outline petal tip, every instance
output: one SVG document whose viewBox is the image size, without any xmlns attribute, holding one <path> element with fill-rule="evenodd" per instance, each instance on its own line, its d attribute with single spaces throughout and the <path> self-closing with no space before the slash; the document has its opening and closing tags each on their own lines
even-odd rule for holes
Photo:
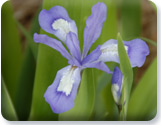
<svg viewBox="0 0 161 125">
<path fill-rule="evenodd" d="M 33 38 L 33 40 L 37 43 L 39 43 L 38 36 L 39 38 L 39 34 L 38 33 L 34 33 Z"/>
</svg>

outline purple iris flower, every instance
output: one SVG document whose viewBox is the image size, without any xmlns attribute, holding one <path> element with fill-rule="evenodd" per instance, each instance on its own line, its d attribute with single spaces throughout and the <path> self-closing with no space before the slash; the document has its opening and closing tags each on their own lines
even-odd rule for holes
<svg viewBox="0 0 161 125">
<path fill-rule="evenodd" d="M 123 75 L 119 68 L 117 67 L 115 67 L 112 77 L 111 82 L 112 86 L 111 87 L 114 100 L 119 106 L 120 102 L 120 100 L 122 87 L 123 80 L 122 82 L 123 78 Z"/>
<path fill-rule="evenodd" d="M 81 56 L 81 54 L 79 42 L 78 37 L 78 33 L 75 21 L 71 20 L 67 12 L 63 7 L 59 6 L 53 6 L 50 10 L 46 11 L 45 9 L 40 12 L 39 17 L 39 23 L 42 29 L 50 33 L 55 35 L 59 40 L 54 39 L 46 35 L 42 35 L 35 33 L 34 36 L 34 41 L 38 43 L 42 43 L 47 45 L 60 52 L 68 61 L 69 65 L 66 67 L 58 71 L 54 81 L 47 89 L 44 95 L 45 99 L 50 105 L 54 113 L 60 113 L 65 112 L 69 110 L 74 107 L 74 102 L 81 79 L 81 73 L 83 69 L 88 68 L 96 68 L 103 71 L 107 73 L 112 73 L 104 62 L 113 61 L 119 63 L 118 53 L 117 48 L 117 40 L 111 40 L 102 45 L 97 46 L 95 50 L 93 50 L 89 55 L 88 53 L 90 49 L 93 44 L 99 37 L 101 33 L 103 25 L 106 19 L 107 13 L 107 9 L 105 4 L 99 2 L 92 7 L 92 15 L 87 18 L 86 22 L 86 26 L 84 30 L 84 39 L 83 52 Z M 148 49 L 147 45 L 142 41 L 138 39 L 138 40 L 128 42 L 124 42 L 125 46 L 131 62 L 133 66 L 139 66 L 143 64 L 147 55 L 148 54 L 146 50 Z M 62 42 L 66 45 L 69 51 L 67 51 Z M 138 48 L 138 52 L 133 51 Z"/>
<path fill-rule="evenodd" d="M 68 61 L 69 65 L 66 67 L 58 71 L 54 81 L 52 85 L 49 86 L 44 95 L 45 99 L 50 105 L 54 113 L 61 113 L 69 110 L 74 107 L 74 102 L 81 79 L 81 71 L 86 68 L 96 68 L 104 71 L 108 73 L 112 73 L 111 72 L 104 62 L 98 60 L 98 59 L 101 54 L 102 53 L 100 49 L 101 47 L 100 45 L 88 55 L 87 55 L 89 50 L 92 45 L 98 38 L 100 36 L 103 24 L 106 19 L 107 11 L 106 5 L 103 3 L 98 2 L 100 3 L 98 3 L 92 7 L 92 14 L 88 18 L 86 21 L 86 26 L 84 30 L 84 44 L 82 57 L 81 55 L 79 42 L 78 37 L 77 28 L 75 22 L 69 18 L 67 11 L 62 7 L 60 6 L 56 6 L 52 8 L 48 11 L 44 10 L 41 11 L 39 17 L 39 21 L 41 28 L 45 30 L 47 32 L 54 34 L 58 38 L 66 45 L 69 50 L 69 52 L 68 52 L 60 41 L 47 36 L 48 35 L 40 35 L 36 33 L 34 35 L 34 41 L 38 43 L 42 43 L 47 45 L 60 52 Z"/>
</svg>

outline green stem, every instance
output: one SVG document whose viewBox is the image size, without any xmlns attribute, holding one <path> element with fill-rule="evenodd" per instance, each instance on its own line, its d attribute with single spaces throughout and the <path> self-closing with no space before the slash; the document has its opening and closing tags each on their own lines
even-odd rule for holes
<svg viewBox="0 0 161 125">
<path fill-rule="evenodd" d="M 123 87 L 124 91 L 122 91 L 121 105 L 121 106 L 118 107 L 120 111 L 118 112 L 120 112 L 119 115 L 119 120 L 122 121 L 126 121 L 127 107 L 127 103 L 125 99 L 126 99 L 125 87 Z M 119 108 L 120 107 L 122 108 Z"/>
</svg>

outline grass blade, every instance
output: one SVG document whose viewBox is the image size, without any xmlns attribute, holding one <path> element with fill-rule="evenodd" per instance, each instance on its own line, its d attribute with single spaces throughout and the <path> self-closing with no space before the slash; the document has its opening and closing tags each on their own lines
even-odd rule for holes
<svg viewBox="0 0 161 125">
<path fill-rule="evenodd" d="M 28 120 L 29 115 L 31 108 L 31 104 L 33 89 L 34 81 L 36 66 L 37 53 L 38 49 L 38 45 L 34 42 L 32 37 L 35 32 L 39 32 L 40 28 L 38 22 L 38 15 L 39 13 L 37 13 L 32 22 L 31 31 L 31 33 L 29 32 L 18 22 L 17 23 L 18 26 L 23 33 L 27 40 L 27 46 L 24 55 L 23 60 L 21 66 L 20 76 L 19 77 L 18 84 L 15 101 L 15 105 L 19 119 L 23 121 Z M 39 12 L 41 10 L 37 11 Z"/>
<path fill-rule="evenodd" d="M 17 117 L 15 109 L 13 103 L 11 99 L 8 91 L 5 84 L 3 77 L 1 75 L 1 103 L 2 101 L 1 108 L 1 112 L 3 117 L 8 120 L 13 121 L 17 121 L 18 119 L 18 117 Z"/>
<path fill-rule="evenodd" d="M 20 41 L 17 29 L 15 21 L 13 16 L 13 12 L 11 6 L 10 1 L 7 1 L 7 2 L 3 4 L 2 9 L 1 18 L 2 16 L 2 25 L 1 30 L 2 34 L 1 45 L 2 51 L 1 49 L 1 54 L 2 66 L 1 64 L 2 69 L 2 73 L 6 86 L 11 97 L 11 99 L 14 99 L 16 95 L 17 88 L 17 84 L 18 78 L 20 72 L 20 68 L 22 56 L 21 47 Z"/>
<path fill-rule="evenodd" d="M 142 78 L 136 87 L 131 96 L 131 98 L 129 102 L 129 105 L 127 115 L 127 119 L 130 120 L 150 120 L 154 118 L 157 112 L 157 59 L 154 59 L 154 60 L 150 66 L 147 70 Z"/>
<path fill-rule="evenodd" d="M 122 120 L 126 120 L 126 116 L 127 112 L 128 104 L 130 96 L 132 84 L 133 82 L 133 70 L 132 70 L 130 62 L 124 46 L 122 39 L 119 33 L 118 35 L 118 50 L 120 62 L 120 66 L 123 76 L 122 91 L 121 97 L 122 103 L 122 110 L 120 114 L 121 121 Z"/>
<path fill-rule="evenodd" d="M 15 106 L 19 119 L 23 121 L 28 120 L 29 115 L 31 106 L 32 95 L 34 80 L 35 75 L 36 63 L 32 52 L 29 46 L 27 46 L 27 49 L 25 53 L 21 67 L 21 70 L 18 82 L 18 84 L 15 100 Z"/>
<path fill-rule="evenodd" d="M 38 45 L 33 41 L 33 34 L 31 34 L 25 29 L 26 28 L 22 26 L 24 25 L 21 25 L 17 20 L 17 24 L 20 29 L 23 33 L 28 42 L 29 45 L 31 49 L 34 56 L 35 60 L 37 59 Z"/>
</svg>

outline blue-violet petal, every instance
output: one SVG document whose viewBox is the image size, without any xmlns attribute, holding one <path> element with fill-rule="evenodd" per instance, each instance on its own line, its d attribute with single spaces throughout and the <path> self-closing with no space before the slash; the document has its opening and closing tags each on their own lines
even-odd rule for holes
<svg viewBox="0 0 161 125">
<path fill-rule="evenodd" d="M 92 7 L 92 12 L 91 16 L 88 17 L 86 21 L 86 26 L 84 30 L 84 39 L 83 52 L 82 56 L 83 58 L 86 57 L 87 54 L 90 48 L 94 42 L 98 39 L 100 35 L 102 30 L 103 24 L 105 22 L 107 15 L 107 8 L 105 4 L 103 3 L 98 2 L 97 4 Z"/>
<path fill-rule="evenodd" d="M 78 68 L 70 65 L 58 71 L 54 81 L 47 89 L 44 95 L 46 102 L 48 102 L 51 108 L 54 113 L 62 113 L 67 111 L 73 108 L 74 104 L 74 101 L 77 94 L 77 89 L 78 89 L 81 78 L 80 72 L 82 71 Z"/>
<path fill-rule="evenodd" d="M 69 16 L 68 15 L 67 11 L 63 7 L 59 6 L 55 6 L 53 7 L 49 10 L 48 11 L 44 9 L 40 12 L 39 17 L 39 23 L 42 29 L 45 30 L 45 31 L 55 35 L 57 37 L 62 41 L 65 42 L 66 38 L 66 36 L 70 31 L 75 33 L 77 36 L 77 28 L 75 22 L 76 21 L 71 20 Z"/>
</svg>

